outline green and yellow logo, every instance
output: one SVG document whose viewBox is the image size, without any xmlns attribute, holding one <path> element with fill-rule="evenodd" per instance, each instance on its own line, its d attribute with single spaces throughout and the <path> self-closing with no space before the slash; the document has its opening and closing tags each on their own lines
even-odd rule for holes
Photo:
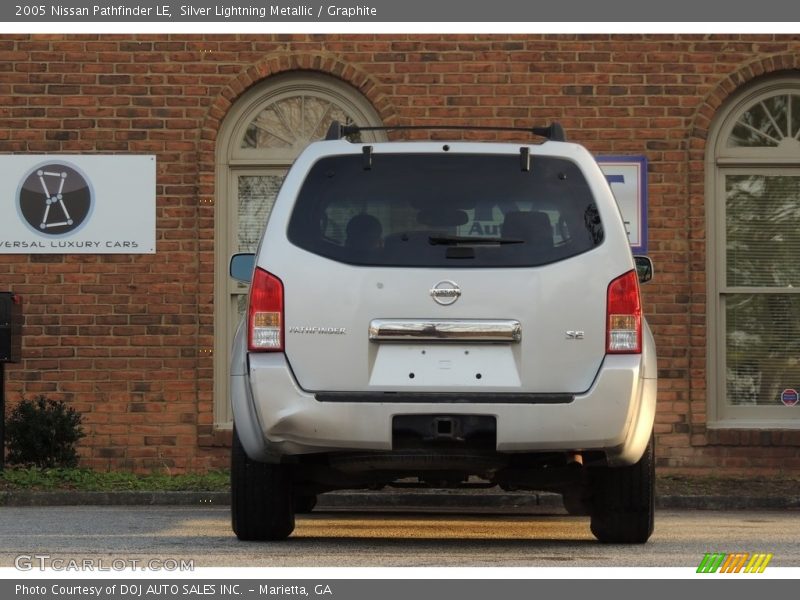
<svg viewBox="0 0 800 600">
<path fill-rule="evenodd" d="M 773 557 L 773 553 L 758 553 L 754 554 L 746 553 L 734 553 L 730 554 L 722 553 L 706 553 L 700 563 L 697 569 L 696 573 L 763 573 L 769 563 Z"/>
</svg>

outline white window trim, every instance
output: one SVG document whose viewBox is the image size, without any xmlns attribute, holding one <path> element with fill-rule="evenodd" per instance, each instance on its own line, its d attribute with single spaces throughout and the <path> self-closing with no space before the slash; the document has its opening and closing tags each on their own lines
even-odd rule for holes
<svg viewBox="0 0 800 600">
<path fill-rule="evenodd" d="M 712 428 L 765 429 L 800 429 L 800 407 L 762 406 L 728 406 L 725 401 L 726 387 L 724 378 L 726 357 L 725 316 L 720 296 L 728 291 L 725 279 L 725 175 L 738 173 L 769 174 L 800 175 L 800 157 L 784 148 L 758 148 L 728 147 L 726 141 L 740 115 L 757 101 L 784 92 L 800 94 L 800 77 L 780 77 L 771 79 L 736 95 L 720 109 L 709 133 L 705 162 L 706 216 L 707 332 L 707 427 Z M 794 293 L 785 289 L 747 288 L 750 292 L 767 291 L 771 293 Z M 797 410 L 796 418 L 786 419 L 786 410 Z"/>
</svg>

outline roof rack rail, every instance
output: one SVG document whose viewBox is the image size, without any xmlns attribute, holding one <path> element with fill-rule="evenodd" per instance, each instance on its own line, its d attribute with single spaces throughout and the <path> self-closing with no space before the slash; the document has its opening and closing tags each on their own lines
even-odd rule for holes
<svg viewBox="0 0 800 600">
<path fill-rule="evenodd" d="M 559 122 L 552 122 L 548 127 L 534 127 L 530 128 L 512 127 L 441 125 L 397 126 L 374 126 L 344 125 L 337 121 L 333 121 L 328 129 L 325 140 L 336 140 L 362 131 L 393 130 L 467 130 L 490 131 L 522 131 L 546 138 L 553 141 L 566 141 L 566 136 L 563 128 Z"/>
</svg>

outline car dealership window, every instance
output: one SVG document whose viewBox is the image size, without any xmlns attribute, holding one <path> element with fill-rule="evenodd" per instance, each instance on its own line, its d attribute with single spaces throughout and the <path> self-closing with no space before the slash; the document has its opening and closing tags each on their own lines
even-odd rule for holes
<svg viewBox="0 0 800 600">
<path fill-rule="evenodd" d="M 709 425 L 726 427 L 800 427 L 800 404 L 795 404 L 800 384 L 800 78 L 769 80 L 744 90 L 723 108 L 710 137 L 707 167 L 709 242 Z"/>
<path fill-rule="evenodd" d="M 238 252 L 254 252 L 286 172 L 301 150 L 310 143 L 324 137 L 330 123 L 335 120 L 362 125 L 381 125 L 380 118 L 367 99 L 351 86 L 333 77 L 314 73 L 297 73 L 293 72 L 272 77 L 248 91 L 237 101 L 224 120 L 217 143 L 215 248 L 216 256 L 215 292 L 214 413 L 215 426 L 225 428 L 231 425 L 228 379 L 230 351 L 235 330 L 246 306 L 248 287 L 228 277 L 228 262 L 231 254 Z M 371 135 L 364 134 L 365 141 L 384 139 L 382 132 Z"/>
</svg>

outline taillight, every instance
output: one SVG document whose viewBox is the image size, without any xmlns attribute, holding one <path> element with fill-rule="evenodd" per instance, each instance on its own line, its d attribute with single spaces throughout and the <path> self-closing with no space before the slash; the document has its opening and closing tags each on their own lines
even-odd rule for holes
<svg viewBox="0 0 800 600">
<path fill-rule="evenodd" d="M 283 284 L 278 278 L 260 268 L 256 268 L 251 283 L 248 313 L 248 349 L 253 352 L 276 351 L 283 351 L 284 347 L 283 322 Z"/>
<path fill-rule="evenodd" d="M 642 320 L 638 280 L 635 269 L 623 275 L 614 280 L 609 284 L 607 294 L 607 353 L 637 354 L 641 352 L 642 330 Z"/>
</svg>

